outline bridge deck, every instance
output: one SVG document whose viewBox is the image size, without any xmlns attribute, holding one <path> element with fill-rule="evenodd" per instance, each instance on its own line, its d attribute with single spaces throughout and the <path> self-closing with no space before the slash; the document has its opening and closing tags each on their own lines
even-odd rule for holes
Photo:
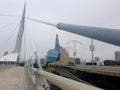
<svg viewBox="0 0 120 90">
<path fill-rule="evenodd" d="M 23 67 L 14 67 L 4 70 L 1 70 L 0 73 L 0 90 L 26 90 L 25 87 L 25 72 Z M 4 67 L 2 68 L 4 69 Z"/>
<path fill-rule="evenodd" d="M 81 65 L 77 65 L 75 66 L 66 66 L 77 70 L 79 70 L 89 72 L 101 74 L 107 75 L 120 77 L 120 66 L 95 66 Z"/>
</svg>

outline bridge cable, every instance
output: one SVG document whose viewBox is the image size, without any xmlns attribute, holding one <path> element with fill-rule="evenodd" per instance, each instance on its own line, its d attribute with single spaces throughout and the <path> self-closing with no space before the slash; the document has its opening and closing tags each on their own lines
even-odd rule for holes
<svg viewBox="0 0 120 90">
<path fill-rule="evenodd" d="M 20 23 L 17 24 L 17 25 L 7 40 L 1 49 L 4 50 L 10 40 L 16 31 Z"/>
<path fill-rule="evenodd" d="M 28 38 L 29 38 L 30 44 L 29 43 L 30 47 L 29 47 L 29 52 L 34 52 L 35 51 L 35 46 L 33 45 L 33 39 L 31 38 L 31 32 L 30 29 L 27 30 L 29 31 L 28 33 L 29 37 Z M 30 53 L 30 56 L 32 56 L 32 53 Z M 30 49 L 32 47 L 32 49 Z M 32 49 L 33 49 L 33 50 Z"/>
<path fill-rule="evenodd" d="M 38 54 L 37 56 L 37 51 L 34 44 L 33 45 L 33 40 L 34 39 L 30 38 L 31 34 L 31 30 L 29 28 L 29 38 L 31 42 L 31 43 L 35 56 L 38 60 L 36 61 L 39 61 Z M 43 82 L 45 90 L 50 90 L 50 87 L 45 77 L 41 78 L 43 79 Z M 39 68 L 40 69 L 42 70 L 41 62 L 38 62 Z M 32 64 L 34 63 L 30 63 Z M 39 65 L 39 63 L 40 63 L 40 64 Z M 33 66 L 34 65 L 32 65 L 32 66 Z"/>
<path fill-rule="evenodd" d="M 33 52 L 37 51 L 36 50 L 35 45 L 32 43 L 34 42 L 32 38 L 31 37 L 31 31 L 28 27 L 28 39 L 30 39 L 26 41 L 30 41 L 29 45 L 31 46 L 29 47 L 28 48 L 28 52 L 30 52 L 29 55 L 26 56 L 30 56 L 30 59 L 32 59 L 32 54 L 35 54 Z M 30 63 L 33 67 L 33 61 L 32 61 Z M 28 44 L 28 43 L 27 42 L 27 44 Z M 31 54 L 31 52 L 32 52 L 32 53 Z"/>
<path fill-rule="evenodd" d="M 13 15 L 3 14 L 0 13 L 0 16 L 11 17 L 21 17 L 19 16 Z"/>
<path fill-rule="evenodd" d="M 33 21 L 46 24 L 51 26 L 55 26 L 56 27 L 58 25 L 50 22 L 41 21 L 36 19 L 29 18 L 31 17 L 25 17 L 28 19 L 32 21 Z"/>
<path fill-rule="evenodd" d="M 10 23 L 0 28 L 0 31 L 5 30 L 5 28 L 7 28 L 13 24 L 14 23 Z"/>
</svg>

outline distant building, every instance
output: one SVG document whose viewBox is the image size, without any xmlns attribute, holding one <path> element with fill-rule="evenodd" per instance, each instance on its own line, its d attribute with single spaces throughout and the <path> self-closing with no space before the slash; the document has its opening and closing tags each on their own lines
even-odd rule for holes
<svg viewBox="0 0 120 90">
<path fill-rule="evenodd" d="M 100 57 L 95 57 L 95 60 L 90 62 L 86 62 L 86 65 L 94 65 L 103 66 L 104 65 L 103 61 L 100 60 Z"/>
<path fill-rule="evenodd" d="M 41 59 L 41 64 L 45 64 L 46 62 L 46 58 L 41 58 L 40 61 Z"/>
<path fill-rule="evenodd" d="M 115 61 L 120 61 L 120 51 L 116 51 L 115 54 Z"/>
<path fill-rule="evenodd" d="M 61 47 L 60 52 L 60 60 L 57 62 L 61 65 L 68 65 L 69 63 L 73 63 L 73 65 L 75 61 L 74 58 L 70 57 L 69 57 L 68 53 L 65 48 Z"/>
<path fill-rule="evenodd" d="M 74 61 L 75 59 L 75 64 L 77 64 L 77 65 L 81 63 L 81 59 L 79 58 L 75 58 Z"/>
<path fill-rule="evenodd" d="M 86 60 L 81 60 L 80 63 L 81 64 L 85 65 L 86 64 Z"/>
<path fill-rule="evenodd" d="M 59 51 L 61 47 L 60 46 L 58 36 L 58 34 L 56 34 L 55 46 L 55 50 L 58 50 Z"/>
<path fill-rule="evenodd" d="M 104 65 L 104 64 L 100 59 L 100 57 L 95 57 L 95 62 L 96 64 L 102 66 L 100 65 Z"/>
<path fill-rule="evenodd" d="M 99 62 L 100 61 L 100 57 L 95 57 L 95 62 Z"/>
<path fill-rule="evenodd" d="M 75 62 L 74 58 L 70 57 L 69 57 L 68 53 L 65 48 L 61 47 L 59 43 L 59 41 L 58 34 L 56 35 L 55 44 L 55 48 L 53 49 L 49 49 L 46 56 L 47 62 L 48 62 L 52 65 L 53 64 L 66 65 L 68 65 L 68 62 L 71 63 L 75 64 L 73 63 Z"/>
<path fill-rule="evenodd" d="M 4 56 L 8 54 L 8 51 L 5 51 Z"/>
<path fill-rule="evenodd" d="M 49 49 L 46 56 L 47 60 L 47 62 L 54 62 L 59 60 L 60 56 L 60 46 L 58 37 L 58 33 L 56 36 L 55 44 L 55 48 L 53 49 Z"/>
</svg>

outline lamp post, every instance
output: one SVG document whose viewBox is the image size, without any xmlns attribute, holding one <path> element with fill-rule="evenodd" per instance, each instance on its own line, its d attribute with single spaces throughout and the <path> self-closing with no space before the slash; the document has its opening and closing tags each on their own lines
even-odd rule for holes
<svg viewBox="0 0 120 90">
<path fill-rule="evenodd" d="M 64 48 L 67 48 L 68 54 L 69 57 L 69 49 L 72 49 L 73 51 L 73 48 L 68 46 Z"/>
<path fill-rule="evenodd" d="M 80 41 L 72 40 L 74 41 L 70 41 L 66 44 L 73 43 L 74 45 L 74 49 L 73 54 L 74 58 L 75 58 L 77 54 L 76 49 L 76 43 L 79 43 L 81 46 L 81 42 Z"/>
<path fill-rule="evenodd" d="M 94 66 L 94 56 L 95 46 L 93 44 L 93 39 L 91 39 L 91 43 L 90 48 L 92 59 L 92 63 Z"/>
</svg>

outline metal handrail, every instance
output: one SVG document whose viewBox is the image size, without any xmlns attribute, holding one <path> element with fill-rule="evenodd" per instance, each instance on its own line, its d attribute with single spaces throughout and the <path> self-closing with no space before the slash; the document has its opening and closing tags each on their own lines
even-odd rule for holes
<svg viewBox="0 0 120 90">
<path fill-rule="evenodd" d="M 104 90 L 99 88 L 98 88 L 94 86 L 88 85 L 77 81 L 73 80 L 60 76 L 47 72 L 42 70 L 38 70 L 34 68 L 30 68 L 30 70 L 31 70 L 38 74 L 39 76 L 44 77 L 49 81 L 53 83 L 55 85 L 64 90 L 89 90 L 87 89 L 92 90 Z"/>
</svg>

